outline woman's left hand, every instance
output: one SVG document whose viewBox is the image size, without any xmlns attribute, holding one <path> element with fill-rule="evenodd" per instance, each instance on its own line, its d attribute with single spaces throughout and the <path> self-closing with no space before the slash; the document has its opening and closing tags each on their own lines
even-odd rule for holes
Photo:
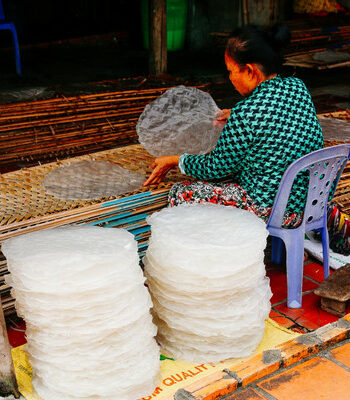
<svg viewBox="0 0 350 400">
<path fill-rule="evenodd" d="M 160 183 L 159 182 L 165 177 L 169 170 L 177 166 L 178 164 L 179 159 L 180 155 L 173 155 L 169 156 L 164 156 L 156 158 L 150 167 L 154 169 L 148 179 L 144 182 L 143 186 Z"/>
<path fill-rule="evenodd" d="M 223 128 L 227 121 L 231 113 L 232 109 L 224 109 L 217 112 L 216 118 L 213 122 L 213 125 L 219 127 Z"/>
</svg>

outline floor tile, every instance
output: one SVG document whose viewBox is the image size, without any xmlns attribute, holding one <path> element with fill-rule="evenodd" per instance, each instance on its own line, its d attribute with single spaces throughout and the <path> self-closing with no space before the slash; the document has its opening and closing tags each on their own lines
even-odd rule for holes
<svg viewBox="0 0 350 400">
<path fill-rule="evenodd" d="M 294 322 L 287 318 L 286 318 L 279 313 L 272 309 L 269 316 L 272 320 L 286 328 L 289 328 L 295 324 Z"/>
<path fill-rule="evenodd" d="M 332 350 L 331 353 L 333 358 L 340 362 L 346 366 L 350 368 L 350 343 L 348 343 Z"/>
<path fill-rule="evenodd" d="M 226 399 L 224 400 L 265 400 L 266 398 L 262 396 L 252 389 L 250 388 L 245 390 L 244 390 L 234 394 L 224 398 Z"/>
<path fill-rule="evenodd" d="M 310 330 L 313 330 L 332 322 L 338 321 L 338 317 L 337 317 L 320 309 L 320 298 L 313 293 L 303 295 L 302 301 L 302 308 L 298 309 L 294 309 L 288 308 L 286 303 L 281 304 L 274 307 L 274 309 L 284 314 L 295 321 L 299 324 Z"/>
<path fill-rule="evenodd" d="M 296 366 L 273 377 L 259 383 L 258 386 L 274 397 L 279 400 L 317 400 L 315 399 L 349 400 L 349 390 L 350 372 L 339 366 L 331 361 L 317 357 L 309 360 Z"/>
<path fill-rule="evenodd" d="M 270 301 L 272 305 L 279 303 L 286 300 L 287 296 L 287 283 L 286 272 L 283 270 L 273 269 L 267 271 L 266 274 L 270 279 L 271 288 L 273 295 Z M 317 284 L 309 280 L 304 278 L 303 281 L 303 292 L 304 292 L 316 289 L 318 286 Z"/>
<path fill-rule="evenodd" d="M 304 269 L 303 274 L 305 277 L 308 277 L 318 282 L 322 282 L 324 279 L 324 273 L 322 264 L 314 263 L 315 262 L 304 265 Z"/>
</svg>

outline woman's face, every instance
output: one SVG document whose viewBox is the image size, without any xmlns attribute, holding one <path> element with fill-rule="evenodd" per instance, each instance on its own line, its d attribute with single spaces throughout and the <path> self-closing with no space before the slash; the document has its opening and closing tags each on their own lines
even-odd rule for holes
<svg viewBox="0 0 350 400">
<path fill-rule="evenodd" d="M 225 53 L 225 61 L 227 69 L 229 72 L 229 78 L 231 82 L 235 88 L 241 95 L 246 96 L 250 94 L 254 90 L 251 73 L 250 69 L 246 66 L 242 68 L 241 66 Z"/>
</svg>

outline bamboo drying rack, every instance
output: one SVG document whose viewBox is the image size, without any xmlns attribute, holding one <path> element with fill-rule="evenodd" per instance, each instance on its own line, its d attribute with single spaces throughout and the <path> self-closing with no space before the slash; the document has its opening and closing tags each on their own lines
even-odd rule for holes
<svg viewBox="0 0 350 400">
<path fill-rule="evenodd" d="M 172 86 L 165 86 L 156 88 L 125 90 L 103 93 L 49 99 L 29 102 L 0 105 L 0 167 L 16 167 L 19 162 L 30 163 L 55 161 L 59 158 L 67 158 L 87 153 L 125 145 L 138 143 L 135 127 L 139 116 L 146 105 L 154 100 Z M 201 89 L 206 89 L 209 85 L 192 85 Z"/>
</svg>

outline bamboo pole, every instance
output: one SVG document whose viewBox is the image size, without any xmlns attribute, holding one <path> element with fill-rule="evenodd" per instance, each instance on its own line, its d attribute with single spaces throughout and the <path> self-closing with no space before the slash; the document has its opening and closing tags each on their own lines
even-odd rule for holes
<svg viewBox="0 0 350 400">
<path fill-rule="evenodd" d="M 249 23 L 249 9 L 248 0 L 243 0 L 243 17 L 244 25 L 248 25 Z"/>
<path fill-rule="evenodd" d="M 6 325 L 0 298 L 0 396 L 7 397 L 5 396 L 13 395 L 17 398 L 19 398 L 19 395 L 17 383 L 14 370 L 10 347 L 7 334 Z"/>
<path fill-rule="evenodd" d="M 156 75 L 164 73 L 167 71 L 167 40 L 166 17 L 166 0 L 150 0 L 149 15 L 150 48 L 149 63 L 150 73 Z"/>
</svg>

